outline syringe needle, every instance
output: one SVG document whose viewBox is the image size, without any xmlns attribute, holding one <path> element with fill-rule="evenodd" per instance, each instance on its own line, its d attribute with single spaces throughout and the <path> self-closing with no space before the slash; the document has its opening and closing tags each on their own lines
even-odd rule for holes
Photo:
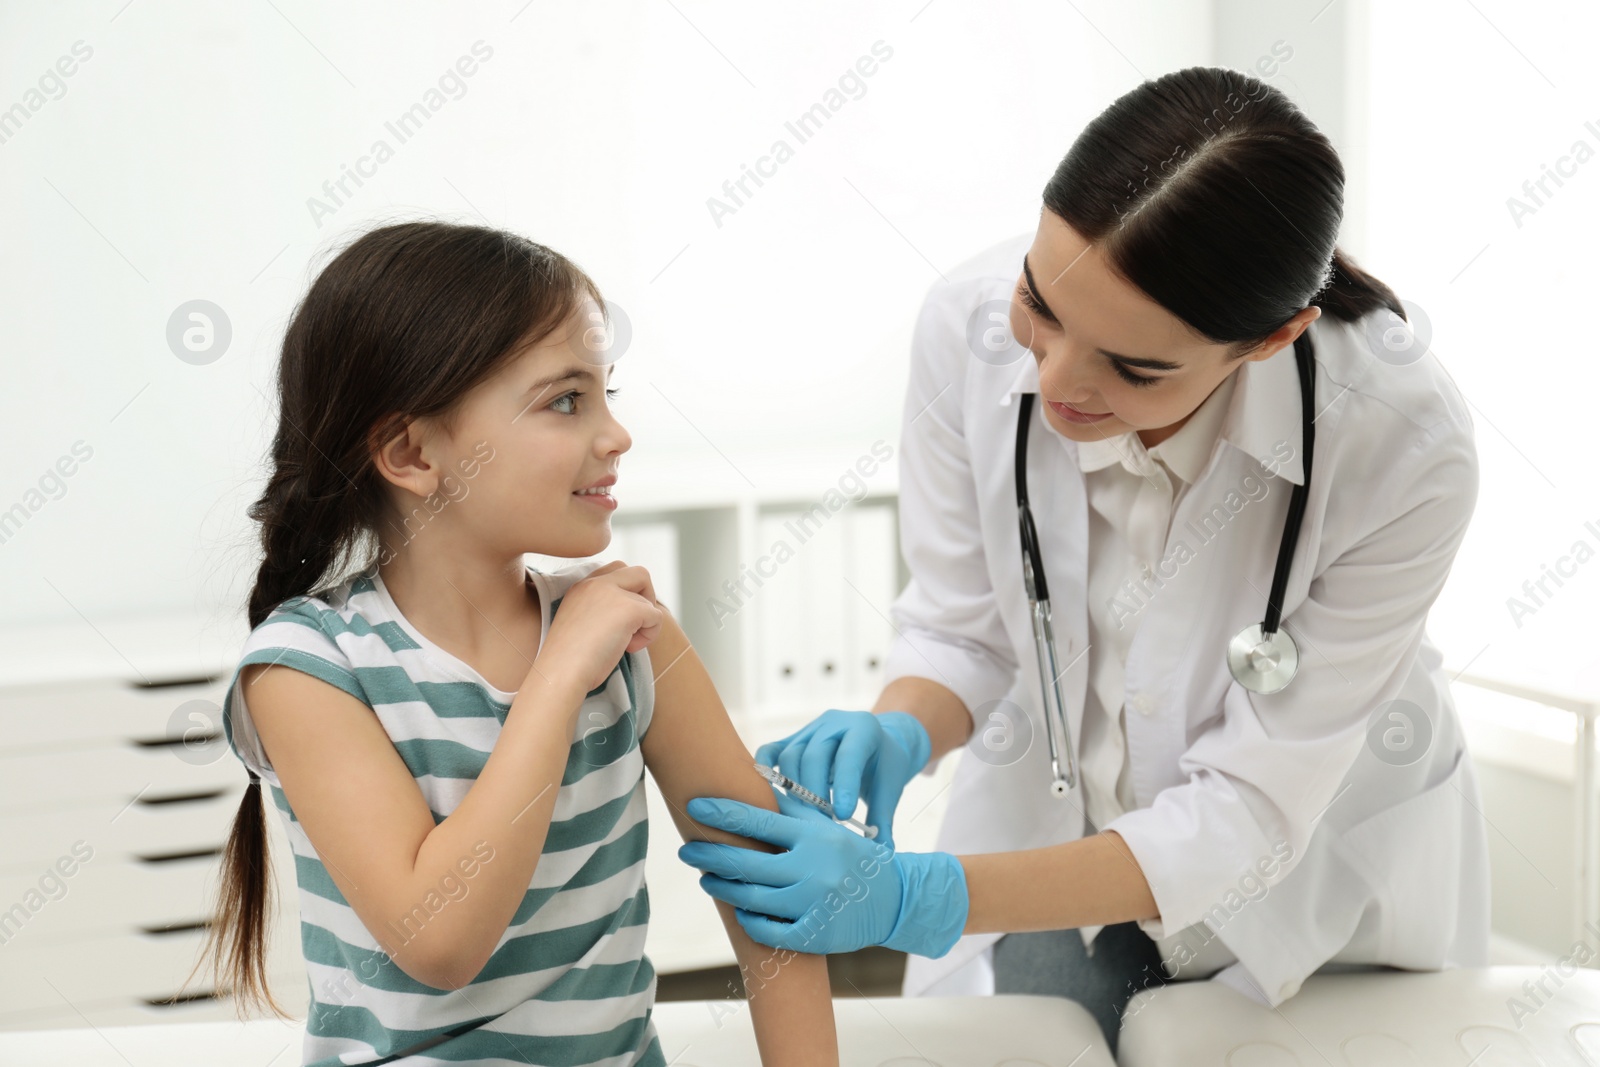
<svg viewBox="0 0 1600 1067">
<path fill-rule="evenodd" d="M 835 820 L 857 829 L 866 839 L 876 839 L 878 827 L 869 826 L 854 818 L 839 818 L 831 803 L 788 777 L 776 768 L 755 762 L 754 766 L 763 778 L 794 796 L 817 808 Z"/>
</svg>

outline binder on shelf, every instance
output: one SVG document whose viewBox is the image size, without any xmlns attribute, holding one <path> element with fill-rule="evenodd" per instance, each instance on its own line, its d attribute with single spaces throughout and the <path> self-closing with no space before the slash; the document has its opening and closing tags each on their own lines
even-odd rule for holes
<svg viewBox="0 0 1600 1067">
<path fill-rule="evenodd" d="M 897 563 L 896 518 L 892 505 L 876 504 L 849 508 L 843 515 L 846 569 L 850 584 L 844 587 L 847 603 L 849 643 L 843 682 L 844 691 L 855 699 L 865 701 L 864 708 L 871 708 L 883 686 L 884 665 L 894 634 L 887 613 L 897 594 Z"/>
<path fill-rule="evenodd" d="M 822 520 L 797 508 L 765 510 L 758 519 L 757 543 L 762 554 L 755 568 L 762 582 L 758 589 L 751 580 L 755 654 L 757 658 L 755 707 L 778 715 L 804 709 L 818 715 L 830 707 L 865 710 L 877 696 L 893 631 L 886 614 L 895 594 L 897 559 L 894 514 L 891 505 L 854 505 Z"/>
<path fill-rule="evenodd" d="M 796 538 L 805 537 L 792 564 L 800 570 L 804 599 L 799 616 L 805 632 L 802 636 L 804 681 L 803 692 L 817 715 L 831 707 L 842 707 L 850 691 L 846 680 L 854 644 L 849 624 L 849 600 L 855 598 L 846 582 L 846 552 L 845 521 L 851 510 L 847 508 L 830 516 L 824 509 L 802 515 L 792 523 Z"/>
<path fill-rule="evenodd" d="M 798 545 L 789 527 L 799 514 L 796 510 L 770 510 L 758 514 L 756 535 L 757 557 L 748 567 L 737 561 L 729 564 L 741 600 L 729 623 L 753 626 L 756 666 L 753 706 L 759 713 L 802 708 L 810 698 L 805 667 L 808 658 L 809 628 L 801 617 L 806 600 L 802 587 L 804 545 Z"/>
</svg>

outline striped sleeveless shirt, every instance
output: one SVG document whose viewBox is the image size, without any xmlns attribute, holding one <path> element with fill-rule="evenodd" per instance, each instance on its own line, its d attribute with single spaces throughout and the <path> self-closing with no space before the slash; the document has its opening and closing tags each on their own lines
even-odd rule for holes
<svg viewBox="0 0 1600 1067">
<path fill-rule="evenodd" d="M 546 843 L 522 902 L 483 969 L 469 985 L 454 991 L 426 986 L 396 966 L 342 896 L 292 810 L 250 718 L 239 675 L 245 665 L 264 662 L 300 670 L 344 690 L 372 708 L 414 777 L 438 825 L 453 812 L 482 770 L 516 694 L 496 689 L 469 665 L 430 642 L 402 616 L 374 568 L 316 596 L 286 599 L 250 633 L 224 702 L 223 727 L 231 750 L 272 796 L 292 848 L 310 998 L 302 1055 L 305 1067 L 328 1067 L 379 1060 L 431 1040 L 437 1043 L 396 1060 L 412 1067 L 452 1064 L 665 1067 L 652 1016 L 657 976 L 644 950 L 649 901 L 644 877 L 647 831 L 641 739 L 654 711 L 653 675 L 646 650 L 625 654 L 604 685 L 587 694 L 578 715 Z M 483 843 L 407 915 L 391 925 L 382 940 L 392 947 L 415 935 L 431 915 L 470 890 L 471 875 L 493 859 L 493 847 Z M 600 564 L 589 561 L 551 573 L 528 569 L 539 594 L 542 644 L 564 592 Z"/>
</svg>

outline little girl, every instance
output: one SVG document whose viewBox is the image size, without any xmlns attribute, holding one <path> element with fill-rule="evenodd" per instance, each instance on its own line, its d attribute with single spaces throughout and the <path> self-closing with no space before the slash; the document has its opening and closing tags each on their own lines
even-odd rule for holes
<svg viewBox="0 0 1600 1067">
<path fill-rule="evenodd" d="M 657 980 L 643 949 L 650 904 L 644 878 L 647 833 L 643 770 L 649 767 L 683 837 L 765 847 L 692 821 L 684 811 L 693 796 L 730 796 L 778 810 L 700 662 L 640 566 L 582 563 L 545 573 L 524 566 L 524 553 L 583 559 L 606 548 L 619 458 L 632 442 L 607 405 L 608 357 L 591 343 L 604 303 L 594 283 L 567 258 L 514 234 L 473 226 L 418 221 L 376 229 L 355 240 L 322 270 L 288 325 L 279 368 L 280 416 L 267 486 L 248 514 L 260 524 L 264 555 L 248 605 L 251 632 L 222 710 L 227 741 L 251 778 L 224 854 L 217 914 L 205 950 L 224 990 L 283 1015 L 267 989 L 262 931 L 270 909 L 262 791 L 269 790 L 292 847 L 310 995 L 303 1064 L 456 1064 L 665 1065 L 651 1015 Z M 761 967 L 760 996 L 749 1001 L 763 1064 L 838 1062 L 825 958 L 772 951 L 749 940 L 728 904 L 717 904 L 743 971 Z"/>
</svg>

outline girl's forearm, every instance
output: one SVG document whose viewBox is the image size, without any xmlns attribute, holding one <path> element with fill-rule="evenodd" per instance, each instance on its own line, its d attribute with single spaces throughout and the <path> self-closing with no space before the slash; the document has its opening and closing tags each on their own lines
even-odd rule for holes
<svg viewBox="0 0 1600 1067">
<path fill-rule="evenodd" d="M 1131 851 L 1115 831 L 1105 831 L 1089 837 L 1044 848 L 958 857 L 966 874 L 969 902 L 968 920 L 962 933 L 1041 931 L 1103 925 L 1158 917 L 1159 912 L 1147 881 Z"/>
<path fill-rule="evenodd" d="M 839 1062 L 831 989 L 825 956 L 769 947 L 752 940 L 738 923 L 732 906 L 719 900 L 715 902 L 739 963 L 763 1067 L 836 1067 Z"/>
</svg>

